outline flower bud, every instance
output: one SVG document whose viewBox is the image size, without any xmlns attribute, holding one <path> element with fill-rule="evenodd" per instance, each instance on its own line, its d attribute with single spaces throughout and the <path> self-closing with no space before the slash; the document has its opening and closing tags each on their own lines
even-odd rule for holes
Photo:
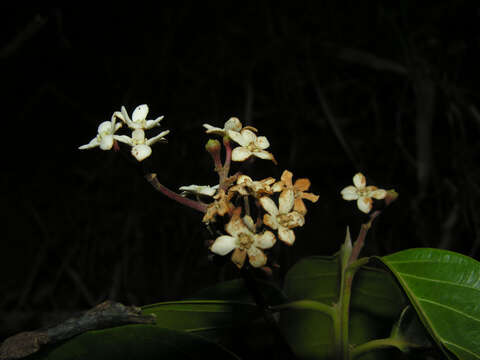
<svg viewBox="0 0 480 360">
<path fill-rule="evenodd" d="M 219 141 L 214 139 L 209 139 L 206 145 L 205 144 L 205 149 L 208 151 L 211 156 L 214 162 L 216 170 L 217 169 L 221 169 L 222 166 L 221 161 L 220 155 L 221 145 Z"/>
</svg>

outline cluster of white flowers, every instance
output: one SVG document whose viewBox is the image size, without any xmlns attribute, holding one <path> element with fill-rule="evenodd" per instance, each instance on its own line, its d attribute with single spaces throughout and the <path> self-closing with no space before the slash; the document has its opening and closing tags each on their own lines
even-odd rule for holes
<svg viewBox="0 0 480 360">
<path fill-rule="evenodd" d="M 320 196 L 307 192 L 311 184 L 308 178 L 297 179 L 294 183 L 292 171 L 284 170 L 279 181 L 272 177 L 254 181 L 250 176 L 238 173 L 229 177 L 230 161 L 241 162 L 253 157 L 277 163 L 272 153 L 266 150 L 271 146 L 266 136 L 257 136 L 258 129 L 250 126 L 243 126 L 238 118 L 232 117 L 220 128 L 204 123 L 206 133 L 221 136 L 225 147 L 225 161 L 222 166 L 220 152 L 221 146 L 218 140 L 209 140 L 205 149 L 213 156 L 220 183 L 212 186 L 200 185 L 180 186 L 181 195 L 169 191 L 168 196 L 184 203 L 193 201 L 204 213 L 203 222 L 207 224 L 217 224 L 220 217 L 226 234 L 216 237 L 209 249 L 214 253 L 221 256 L 232 253 L 231 259 L 240 269 L 248 258 L 253 267 L 264 267 L 268 260 L 264 251 L 273 248 L 277 239 L 290 246 L 295 242 L 294 228 L 304 226 L 307 210 L 304 199 L 316 203 Z M 151 144 L 164 140 L 169 130 L 164 131 L 153 137 L 147 138 L 144 132 L 160 125 L 163 115 L 153 120 L 147 120 L 149 108 L 146 104 L 136 107 L 130 118 L 124 106 L 113 114 L 110 121 L 102 122 L 98 128 L 98 135 L 87 144 L 79 147 L 81 149 L 99 147 L 103 150 L 109 150 L 115 147 L 116 141 L 132 146 L 131 153 L 140 162 L 152 154 Z M 356 200 L 358 208 L 366 214 L 372 210 L 373 199 L 385 199 L 387 192 L 374 186 L 367 186 L 364 174 L 358 173 L 353 178 L 354 185 L 345 187 L 340 193 L 345 200 Z M 125 123 L 131 130 L 131 136 L 115 134 Z M 196 196 L 197 202 L 184 198 L 189 195 Z M 232 149 L 232 142 L 238 145 Z M 278 204 L 273 198 L 278 197 Z M 253 221 L 254 213 L 257 220 Z"/>
<path fill-rule="evenodd" d="M 98 133 L 96 137 L 91 140 L 88 144 L 80 146 L 79 149 L 90 149 L 98 146 L 103 150 L 110 150 L 114 146 L 115 140 L 129 145 L 132 146 L 131 153 L 138 161 L 142 161 L 150 156 L 152 152 L 151 145 L 160 141 L 166 141 L 165 136 L 171 131 L 167 130 L 151 138 L 146 138 L 145 131 L 158 126 L 163 117 L 163 115 L 154 120 L 146 120 L 149 110 L 148 105 L 144 104 L 136 107 L 130 118 L 124 106 L 121 107 L 121 111 L 116 111 L 112 116 L 110 121 L 102 122 L 98 128 Z M 131 129 L 131 136 L 121 135 L 117 135 L 114 133 L 122 127 L 122 123 L 116 123 L 117 118 L 119 119 Z"/>
</svg>

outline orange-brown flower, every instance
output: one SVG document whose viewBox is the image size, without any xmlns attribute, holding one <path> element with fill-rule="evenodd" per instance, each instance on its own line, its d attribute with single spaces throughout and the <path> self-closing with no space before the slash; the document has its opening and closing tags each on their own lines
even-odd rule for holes
<svg viewBox="0 0 480 360">
<path fill-rule="evenodd" d="M 214 222 L 217 215 L 223 216 L 227 213 L 232 211 L 234 207 L 230 201 L 234 193 L 230 193 L 227 195 L 223 189 L 220 189 L 217 194 L 213 197 L 215 201 L 208 205 L 207 210 L 202 220 L 205 224 L 206 223 Z"/>
<path fill-rule="evenodd" d="M 303 200 L 304 199 L 314 202 L 318 201 L 319 196 L 312 193 L 304 192 L 309 189 L 311 184 L 309 179 L 305 178 L 297 179 L 293 185 L 292 181 L 293 175 L 290 171 L 286 170 L 282 174 L 280 182 L 275 183 L 272 187 L 273 191 L 278 192 L 282 191 L 286 189 L 291 189 L 294 193 L 294 205 L 293 210 L 298 212 L 303 215 L 307 214 L 307 210 Z"/>
</svg>

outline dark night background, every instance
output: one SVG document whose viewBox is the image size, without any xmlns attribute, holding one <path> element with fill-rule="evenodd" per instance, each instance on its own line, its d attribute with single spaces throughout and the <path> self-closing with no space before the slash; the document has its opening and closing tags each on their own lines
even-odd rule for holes
<svg viewBox="0 0 480 360">
<path fill-rule="evenodd" d="M 353 203 L 343 201 L 338 193 L 361 170 L 369 183 L 399 191 L 401 197 L 376 220 L 364 253 L 382 255 L 410 247 L 441 247 L 479 258 L 480 237 L 480 172 L 478 166 L 480 145 L 479 30 L 480 6 L 467 1 L 404 2 L 317 1 L 296 6 L 265 2 L 238 5 L 201 2 L 156 9 L 117 6 L 108 11 L 62 8 L 3 9 L 0 46 L 3 140 L 3 164 L 0 177 L 3 221 L 0 256 L 0 340 L 18 331 L 36 328 L 63 314 L 88 309 L 106 298 L 137 305 L 181 298 L 236 274 L 230 264 L 223 271 L 210 262 L 203 243 L 209 238 L 200 221 L 202 216 L 161 196 L 116 153 L 97 150 L 82 151 L 76 149 L 94 137 L 98 125 L 124 104 L 130 114 L 139 103 L 150 105 L 149 119 L 165 114 L 161 129 L 169 129 L 168 144 L 156 144 L 149 164 L 163 184 L 173 189 L 190 184 L 213 184 L 217 179 L 204 146 L 207 139 L 201 124 L 221 125 L 233 115 L 267 135 L 279 165 L 260 160 L 251 165 L 236 166 L 258 179 L 268 176 L 279 178 L 284 168 L 312 180 L 312 192 L 320 194 L 320 200 L 309 208 L 305 226 L 297 232 L 296 246 L 280 251 L 278 278 L 302 256 L 328 255 L 338 250 L 348 224 L 355 235 L 363 219 Z"/>
</svg>

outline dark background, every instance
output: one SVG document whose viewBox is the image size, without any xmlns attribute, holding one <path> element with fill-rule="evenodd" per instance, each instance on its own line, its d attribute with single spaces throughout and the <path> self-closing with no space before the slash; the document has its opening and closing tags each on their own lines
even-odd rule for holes
<svg viewBox="0 0 480 360">
<path fill-rule="evenodd" d="M 311 178 L 313 192 L 321 195 L 317 205 L 310 204 L 305 226 L 298 230 L 294 247 L 280 250 L 278 278 L 301 256 L 333 254 L 342 242 L 347 224 L 355 235 L 364 219 L 353 203 L 344 202 L 338 193 L 361 170 L 371 184 L 398 190 L 400 198 L 379 217 L 369 236 L 365 253 L 382 255 L 410 247 L 438 247 L 457 251 L 478 258 L 480 241 L 478 202 L 480 198 L 479 143 L 480 124 L 479 61 L 479 6 L 469 1 L 421 1 L 394 2 L 321 1 L 292 6 L 268 2 L 234 5 L 198 2 L 155 10 L 117 5 L 107 11 L 90 8 L 43 8 L 3 9 L 0 50 L 3 139 L 3 164 L 1 172 L 2 230 L 0 257 L 0 340 L 16 332 L 39 327 L 55 317 L 92 307 L 106 298 L 137 305 L 185 297 L 206 286 L 236 275 L 230 263 L 222 270 L 210 262 L 204 244 L 209 237 L 201 222 L 201 215 L 157 194 L 145 180 L 115 152 L 77 150 L 95 136 L 98 125 L 124 104 L 130 114 L 139 103 L 150 105 L 149 119 L 165 114 L 161 129 L 170 129 L 168 145 L 156 144 L 149 163 L 163 184 L 173 189 L 188 184 L 215 184 L 216 178 L 209 156 L 202 148 L 208 139 L 200 125 L 204 123 L 220 126 L 231 116 L 236 116 L 268 137 L 279 166 L 260 160 L 241 168 L 257 179 L 269 176 L 279 178 L 284 168 L 298 176 Z"/>
</svg>

